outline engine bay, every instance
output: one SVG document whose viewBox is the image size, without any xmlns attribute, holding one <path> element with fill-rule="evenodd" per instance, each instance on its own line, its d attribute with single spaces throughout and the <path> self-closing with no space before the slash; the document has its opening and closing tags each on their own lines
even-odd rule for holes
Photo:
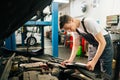
<svg viewBox="0 0 120 80">
<path fill-rule="evenodd" d="M 61 61 L 62 63 L 63 61 L 64 60 L 57 57 L 57 58 L 52 56 L 48 54 L 41 54 L 44 52 L 42 52 L 43 50 L 41 49 L 35 52 L 31 52 L 17 51 L 9 50 L 5 48 L 1 48 L 0 51 L 0 69 L 0 80 L 97 80 L 103 80 L 103 78 L 105 78 L 109 80 L 109 76 L 107 76 L 104 72 L 101 76 L 101 74 L 97 74 L 93 72 L 86 69 L 86 64 L 78 62 L 75 62 L 64 65 L 61 65 Z"/>
</svg>

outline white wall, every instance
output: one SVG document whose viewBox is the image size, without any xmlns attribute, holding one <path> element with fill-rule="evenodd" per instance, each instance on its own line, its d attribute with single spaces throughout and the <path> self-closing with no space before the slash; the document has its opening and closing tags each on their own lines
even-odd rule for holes
<svg viewBox="0 0 120 80">
<path fill-rule="evenodd" d="M 59 15 L 66 14 L 70 14 L 70 3 L 63 3 L 65 4 L 62 3 L 60 4 L 59 5 Z"/>
<path fill-rule="evenodd" d="M 93 5 L 92 7 L 93 0 L 70 0 L 70 5 L 68 6 L 63 7 L 65 8 L 61 8 L 58 10 L 64 13 L 62 14 L 69 14 L 73 17 L 79 18 L 83 16 L 93 17 L 94 19 L 99 20 L 100 24 L 104 27 L 106 26 L 106 16 L 110 15 L 114 15 L 119 14 L 120 16 L 120 7 L 119 3 L 120 5 L 120 0 L 98 0 L 99 2 L 99 6 L 94 8 L 93 9 Z M 86 1 L 87 3 L 88 8 L 86 9 L 88 9 L 86 13 L 82 14 L 80 10 L 80 7 L 81 1 Z M 68 10 L 69 8 L 70 10 L 71 11 Z M 69 11 L 68 12 L 68 13 L 65 12 Z"/>
</svg>

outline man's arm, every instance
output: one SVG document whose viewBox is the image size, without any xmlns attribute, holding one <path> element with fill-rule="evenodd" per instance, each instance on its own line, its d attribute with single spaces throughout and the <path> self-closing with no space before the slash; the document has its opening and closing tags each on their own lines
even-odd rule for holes
<svg viewBox="0 0 120 80">
<path fill-rule="evenodd" d="M 73 45 L 71 53 L 69 60 L 71 63 L 73 61 L 76 56 L 77 50 L 78 52 L 78 48 L 80 45 L 80 37 L 77 36 L 72 33 L 73 39 Z"/>
<path fill-rule="evenodd" d="M 98 60 L 102 54 L 104 49 L 106 45 L 106 41 L 105 41 L 104 37 L 100 31 L 99 33 L 95 35 L 95 37 L 99 44 L 95 55 L 92 60 L 93 61 L 90 61 L 87 65 L 88 69 L 90 70 L 94 70 L 94 68 L 96 64 L 98 61 Z"/>
</svg>

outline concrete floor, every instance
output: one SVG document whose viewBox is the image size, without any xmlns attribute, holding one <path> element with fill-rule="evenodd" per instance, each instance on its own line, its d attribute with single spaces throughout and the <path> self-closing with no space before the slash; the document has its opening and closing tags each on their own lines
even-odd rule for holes
<svg viewBox="0 0 120 80">
<path fill-rule="evenodd" d="M 71 49 L 67 47 L 66 47 L 63 45 L 59 45 L 58 48 L 58 57 L 64 59 L 68 59 L 71 53 Z M 52 56 L 52 44 L 50 39 L 46 38 L 45 39 L 45 54 L 51 54 Z M 74 61 L 83 63 L 87 63 L 87 58 L 85 57 L 76 56 L 75 60 Z"/>
</svg>

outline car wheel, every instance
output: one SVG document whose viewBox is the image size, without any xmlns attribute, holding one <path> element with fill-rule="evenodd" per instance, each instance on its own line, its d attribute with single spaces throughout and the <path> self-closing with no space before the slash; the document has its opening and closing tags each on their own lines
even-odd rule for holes
<svg viewBox="0 0 120 80">
<path fill-rule="evenodd" d="M 32 46 L 36 44 L 37 42 L 36 38 L 34 37 L 28 37 L 27 40 L 27 45 Z"/>
</svg>

